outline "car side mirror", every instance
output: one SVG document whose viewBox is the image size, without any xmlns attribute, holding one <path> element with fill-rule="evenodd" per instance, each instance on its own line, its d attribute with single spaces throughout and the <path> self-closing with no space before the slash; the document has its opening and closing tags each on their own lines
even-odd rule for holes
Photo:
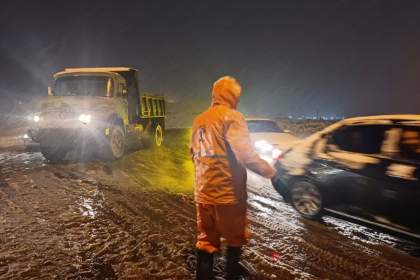
<svg viewBox="0 0 420 280">
<path fill-rule="evenodd" d="M 52 88 L 49 86 L 48 87 L 48 96 L 53 96 Z"/>
</svg>

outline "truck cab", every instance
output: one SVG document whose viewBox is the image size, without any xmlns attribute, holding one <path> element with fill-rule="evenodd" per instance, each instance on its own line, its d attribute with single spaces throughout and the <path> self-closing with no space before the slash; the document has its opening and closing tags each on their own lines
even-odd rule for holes
<svg viewBox="0 0 420 280">
<path fill-rule="evenodd" d="M 127 67 L 103 67 L 101 68 L 68 68 L 54 75 L 54 85 L 48 89 L 48 97 L 41 105 L 40 111 L 33 116 L 32 125 L 28 132 L 32 140 L 40 144 L 41 151 L 46 158 L 52 161 L 64 160 L 67 152 L 76 148 L 83 148 L 79 150 L 95 149 L 109 158 L 117 159 L 122 157 L 127 147 L 141 142 L 149 147 L 153 142 L 157 147 L 162 144 L 164 134 L 166 106 L 163 97 L 139 93 L 138 70 Z"/>
</svg>

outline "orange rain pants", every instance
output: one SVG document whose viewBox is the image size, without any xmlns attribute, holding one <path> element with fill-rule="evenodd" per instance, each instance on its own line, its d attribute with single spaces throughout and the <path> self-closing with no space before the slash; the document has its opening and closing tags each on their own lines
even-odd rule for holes
<svg viewBox="0 0 420 280">
<path fill-rule="evenodd" d="M 214 253 L 219 251 L 222 237 L 226 240 L 227 245 L 234 247 L 244 246 L 249 238 L 249 234 L 246 229 L 247 220 L 246 217 L 247 206 L 245 203 L 241 203 L 229 205 L 211 205 L 198 203 L 196 204 L 197 224 L 197 240 L 196 247 L 201 250 L 205 251 L 209 253 Z"/>
</svg>

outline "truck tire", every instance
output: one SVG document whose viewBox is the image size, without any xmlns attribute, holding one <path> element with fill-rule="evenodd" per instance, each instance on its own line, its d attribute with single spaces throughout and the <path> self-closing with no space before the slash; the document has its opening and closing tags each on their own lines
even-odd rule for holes
<svg viewBox="0 0 420 280">
<path fill-rule="evenodd" d="M 126 144 L 125 134 L 121 126 L 117 125 L 114 125 L 110 130 L 108 146 L 107 148 L 108 150 L 107 154 L 109 155 L 107 157 L 112 160 L 119 159 L 123 157 L 125 150 L 125 142 Z"/>
<path fill-rule="evenodd" d="M 155 128 L 154 135 L 154 141 L 156 146 L 159 147 L 162 145 L 164 138 L 164 132 L 163 127 L 159 124 L 157 124 Z"/>
<path fill-rule="evenodd" d="M 63 162 L 67 153 L 67 151 L 63 149 L 59 149 L 56 147 L 54 147 L 40 146 L 40 149 L 43 156 L 52 163 L 58 163 Z"/>
<path fill-rule="evenodd" d="M 150 128 L 149 132 L 144 135 L 142 141 L 143 147 L 148 148 L 155 147 L 159 147 L 162 145 L 164 137 L 164 131 L 163 127 L 159 124 L 155 124 L 152 128 Z"/>
</svg>

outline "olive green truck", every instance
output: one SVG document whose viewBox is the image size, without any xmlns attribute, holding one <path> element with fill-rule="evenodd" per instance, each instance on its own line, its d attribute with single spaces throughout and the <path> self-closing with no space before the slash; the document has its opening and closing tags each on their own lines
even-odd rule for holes
<svg viewBox="0 0 420 280">
<path fill-rule="evenodd" d="M 103 67 L 99 68 L 68 68 L 54 75 L 54 85 L 48 88 L 48 98 L 41 105 L 40 111 L 32 116 L 32 124 L 27 135 L 35 142 L 39 143 L 42 154 L 51 161 L 60 161 L 64 159 L 69 151 L 79 147 L 83 150 L 94 150 L 110 159 L 116 159 L 121 158 L 128 147 L 141 143 L 148 146 L 152 145 L 161 146 L 164 137 L 166 104 L 163 97 L 144 94 L 139 91 L 138 73 L 136 69 L 125 67 Z"/>
</svg>

